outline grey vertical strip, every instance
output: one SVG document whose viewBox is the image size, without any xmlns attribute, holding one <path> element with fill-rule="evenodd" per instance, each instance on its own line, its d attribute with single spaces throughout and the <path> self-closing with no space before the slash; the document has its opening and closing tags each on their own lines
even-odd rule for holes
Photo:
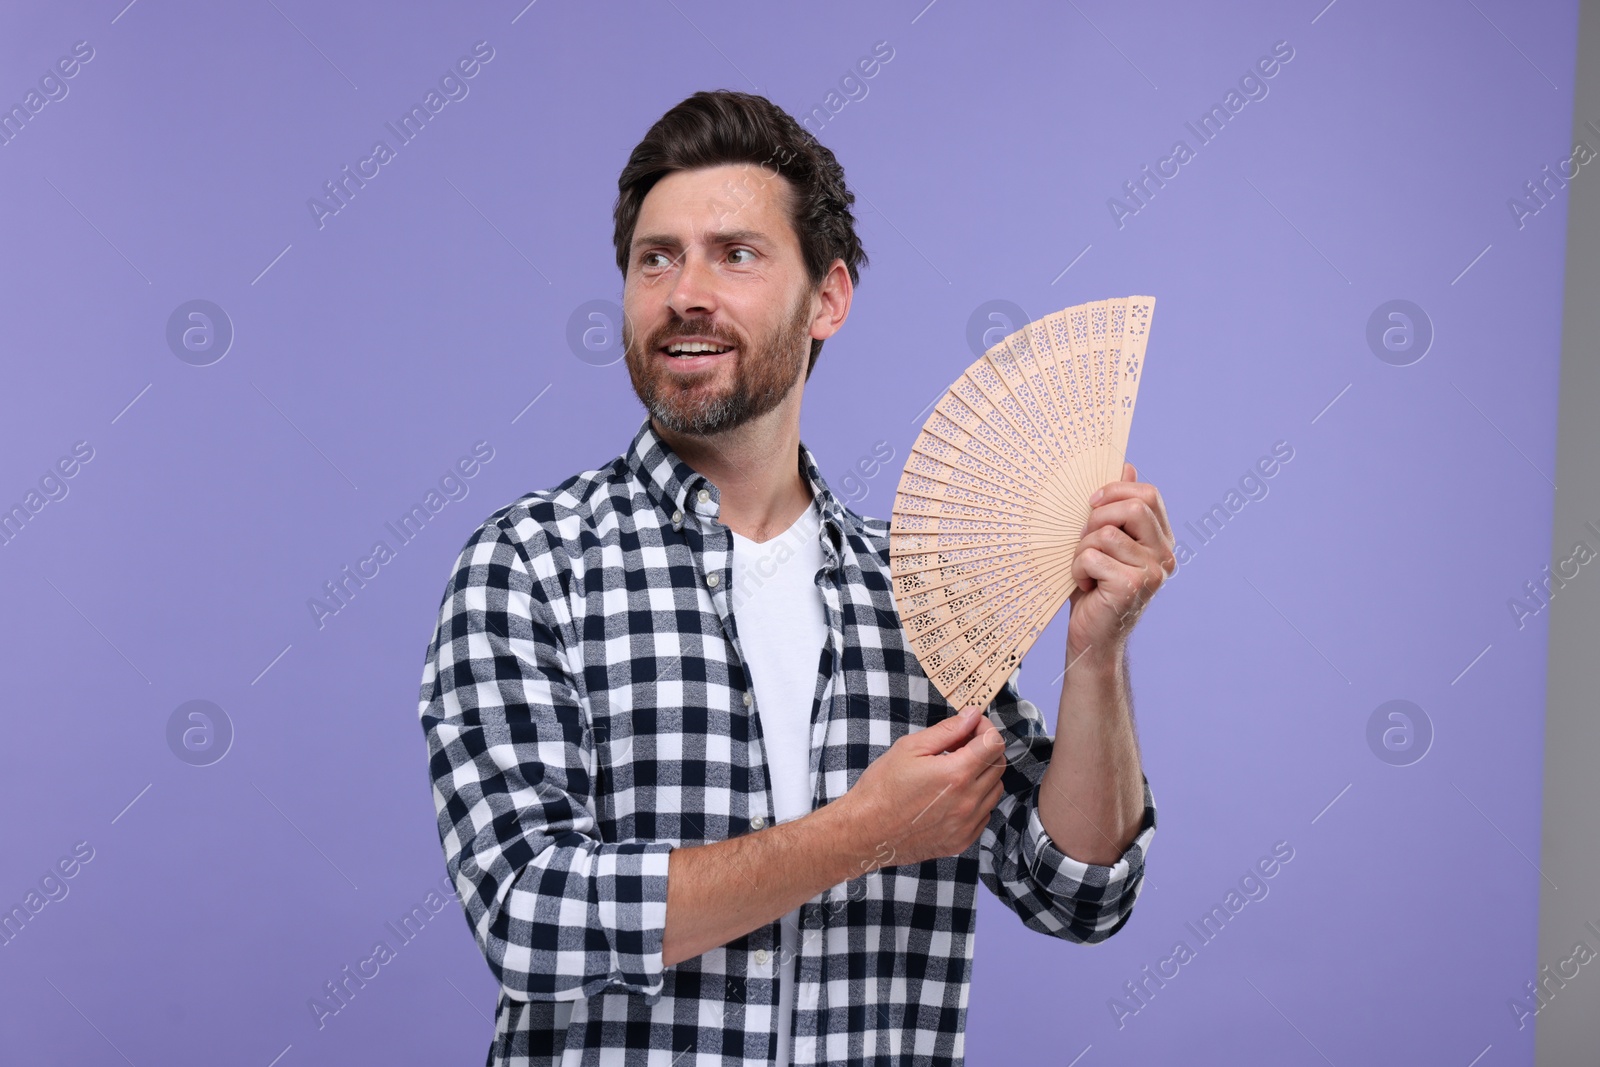
<svg viewBox="0 0 1600 1067">
<path fill-rule="evenodd" d="M 1536 1029 L 1536 1063 L 1541 1067 L 1596 1062 L 1595 1039 L 1600 1011 L 1600 955 L 1600 905 L 1600 655 L 1600 557 L 1583 565 L 1573 558 L 1579 542 L 1600 553 L 1600 379 L 1600 161 L 1585 165 L 1566 189 L 1569 198 L 1559 403 L 1558 449 L 1551 571 L 1573 575 L 1550 597 L 1541 866 L 1558 889 L 1541 880 L 1537 974 L 1508 976 L 1506 993 L 1537 1009 L 1536 1019 L 1521 1018 Z M 1579 23 L 1573 137 L 1600 153 L 1600 0 L 1582 0 Z M 1508 1003 L 1506 1023 L 1515 1027 L 1519 1013 Z"/>
</svg>

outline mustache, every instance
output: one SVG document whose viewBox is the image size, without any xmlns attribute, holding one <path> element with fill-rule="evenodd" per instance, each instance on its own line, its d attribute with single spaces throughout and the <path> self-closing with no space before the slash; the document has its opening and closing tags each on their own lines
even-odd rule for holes
<svg viewBox="0 0 1600 1067">
<path fill-rule="evenodd" d="M 719 343 L 734 347 L 742 347 L 740 338 L 728 336 L 725 332 L 714 327 L 704 320 L 686 320 L 680 324 L 663 330 L 652 337 L 650 348 L 653 350 L 664 346 L 676 339 L 695 336 L 710 338 Z"/>
</svg>

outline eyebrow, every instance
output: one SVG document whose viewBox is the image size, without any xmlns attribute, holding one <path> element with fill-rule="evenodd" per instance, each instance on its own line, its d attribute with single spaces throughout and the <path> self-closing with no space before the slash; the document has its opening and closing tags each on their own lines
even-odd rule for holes
<svg viewBox="0 0 1600 1067">
<path fill-rule="evenodd" d="M 743 242 L 750 243 L 765 243 L 768 239 L 764 232 L 748 229 L 715 231 L 704 236 L 710 244 L 723 244 Z M 635 250 L 644 246 L 662 245 L 676 247 L 680 244 L 676 235 L 656 233 L 637 236 L 631 244 Z"/>
</svg>

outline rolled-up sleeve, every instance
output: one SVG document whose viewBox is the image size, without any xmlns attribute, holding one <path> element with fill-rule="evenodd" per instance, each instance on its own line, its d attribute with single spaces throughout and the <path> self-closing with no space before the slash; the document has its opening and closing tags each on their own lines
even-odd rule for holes
<svg viewBox="0 0 1600 1067">
<path fill-rule="evenodd" d="M 595 749 L 584 706 L 566 658 L 561 624 L 538 574 L 554 573 L 548 544 L 525 544 L 493 518 L 469 538 L 454 567 L 426 656 L 418 711 L 428 747 L 432 791 L 446 864 L 479 947 L 507 996 L 521 1000 L 576 1000 L 609 988 L 658 997 L 663 985 L 662 938 L 665 922 L 669 842 L 604 842 L 596 829 L 592 792 Z"/>
<path fill-rule="evenodd" d="M 1145 860 L 1156 826 L 1156 810 L 1147 777 L 1143 777 L 1144 809 L 1139 831 L 1113 865 L 1079 862 L 1054 845 L 1040 820 L 1038 795 L 1054 746 L 1038 707 L 1020 697 L 1017 687 L 1018 672 L 1014 672 L 994 700 L 987 714 L 1006 738 L 1007 767 L 1003 774 L 1003 792 L 980 839 L 980 880 L 1032 930 L 1081 943 L 1097 943 L 1110 937 L 1127 923 L 1143 883 Z"/>
</svg>

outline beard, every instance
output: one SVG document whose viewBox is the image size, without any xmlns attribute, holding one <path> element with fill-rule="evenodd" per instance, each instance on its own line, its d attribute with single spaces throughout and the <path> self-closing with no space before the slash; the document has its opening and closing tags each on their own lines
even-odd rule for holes
<svg viewBox="0 0 1600 1067">
<path fill-rule="evenodd" d="M 630 321 L 624 316 L 623 337 L 626 364 L 637 396 L 655 420 L 672 432 L 697 436 L 707 436 L 732 429 L 774 409 L 797 384 L 809 353 L 809 294 L 804 289 L 786 320 L 752 346 L 712 326 L 707 318 L 678 320 L 652 336 L 646 346 L 632 333 Z M 714 339 L 718 343 L 736 346 L 733 382 L 720 391 L 714 383 L 725 373 L 719 365 L 691 375 L 664 368 L 657 350 L 676 338 L 697 335 Z"/>
</svg>

